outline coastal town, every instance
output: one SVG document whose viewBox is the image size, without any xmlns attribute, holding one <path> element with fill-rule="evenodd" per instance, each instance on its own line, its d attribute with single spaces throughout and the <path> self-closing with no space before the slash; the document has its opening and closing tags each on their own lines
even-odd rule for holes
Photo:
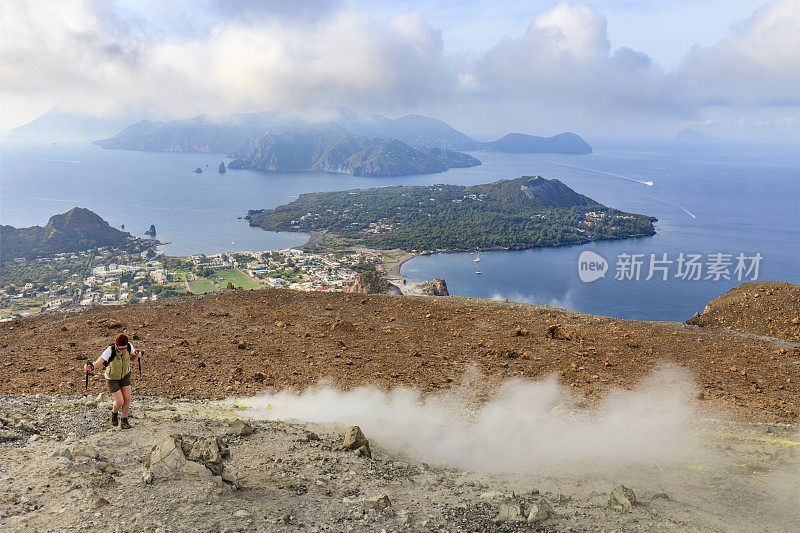
<svg viewBox="0 0 800 533">
<path fill-rule="evenodd" d="M 199 294 L 234 288 L 252 289 L 267 288 L 282 288 L 306 291 L 346 291 L 354 284 L 359 272 L 384 269 L 384 261 L 392 261 L 391 257 L 380 251 L 364 249 L 311 253 L 298 249 L 194 255 L 187 257 L 169 257 L 150 250 L 137 254 L 130 254 L 121 249 L 105 247 L 76 253 L 63 253 L 31 260 L 18 258 L 4 265 L 0 277 L 0 320 L 8 320 L 55 310 L 64 311 L 98 305 L 120 305 L 190 293 Z"/>
</svg>

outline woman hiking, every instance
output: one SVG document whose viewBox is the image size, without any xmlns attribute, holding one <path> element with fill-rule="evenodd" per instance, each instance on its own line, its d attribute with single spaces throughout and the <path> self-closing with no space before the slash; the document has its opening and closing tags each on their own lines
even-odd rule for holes
<svg viewBox="0 0 800 533">
<path fill-rule="evenodd" d="M 112 413 L 108 424 L 113 427 L 118 425 L 119 415 L 121 413 L 120 429 L 128 429 L 132 427 L 128 421 L 128 414 L 131 402 L 132 391 L 130 378 L 131 370 L 131 363 L 137 360 L 140 355 L 129 342 L 127 335 L 119 334 L 115 339 L 114 344 L 108 347 L 94 363 L 86 362 L 87 373 L 101 366 L 106 367 L 105 375 L 113 400 Z"/>
</svg>

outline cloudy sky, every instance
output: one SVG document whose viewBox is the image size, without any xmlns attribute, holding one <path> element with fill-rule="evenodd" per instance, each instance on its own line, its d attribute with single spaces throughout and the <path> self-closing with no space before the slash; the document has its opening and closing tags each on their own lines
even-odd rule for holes
<svg viewBox="0 0 800 533">
<path fill-rule="evenodd" d="M 210 0 L 46 1 L 4 0 L 0 5 L 0 129 L 10 129 L 52 108 L 106 117 L 127 113 L 169 117 L 280 109 L 321 117 L 335 109 L 349 108 L 396 117 L 411 111 L 437 117 L 478 138 L 514 131 L 548 135 L 567 130 L 586 135 L 616 137 L 640 135 L 670 137 L 685 126 L 722 138 L 800 140 L 800 0 L 587 0 L 583 2 L 442 0 L 366 1 L 310 0 L 280 1 Z"/>
</svg>

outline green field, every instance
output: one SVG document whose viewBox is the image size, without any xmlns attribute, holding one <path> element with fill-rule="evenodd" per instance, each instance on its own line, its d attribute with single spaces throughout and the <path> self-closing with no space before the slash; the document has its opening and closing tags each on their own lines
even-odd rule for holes
<svg viewBox="0 0 800 533">
<path fill-rule="evenodd" d="M 189 282 L 190 291 L 195 294 L 201 294 L 207 292 L 215 292 L 221 290 L 212 281 L 204 278 L 200 278 Z"/>
<path fill-rule="evenodd" d="M 13 314 L 29 313 L 31 316 L 40 313 L 41 311 L 42 302 L 36 301 L 28 301 L 14 304 L 9 308 L 4 308 L 0 309 L 0 318 L 8 318 Z"/>
<path fill-rule="evenodd" d="M 220 282 L 220 284 L 223 288 L 227 286 L 227 282 L 231 282 L 236 287 L 240 287 L 244 289 L 258 289 L 262 287 L 261 285 L 238 269 L 226 269 L 224 270 L 220 270 L 215 273 L 217 278 L 221 278 L 225 281 Z"/>
</svg>

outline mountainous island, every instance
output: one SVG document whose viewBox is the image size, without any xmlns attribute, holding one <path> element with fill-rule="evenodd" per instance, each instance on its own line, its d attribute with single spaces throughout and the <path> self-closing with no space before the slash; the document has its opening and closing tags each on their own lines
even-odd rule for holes
<svg viewBox="0 0 800 533">
<path fill-rule="evenodd" d="M 101 135 L 109 135 L 119 131 L 134 120 L 141 118 L 131 115 L 104 117 L 100 117 L 84 114 L 62 112 L 57 109 L 53 108 L 31 121 L 13 129 L 11 134 L 18 135 L 90 135 L 94 136 Z"/>
<path fill-rule="evenodd" d="M 566 133 L 546 138 L 517 133 L 513 133 L 495 141 L 485 143 L 471 138 L 442 121 L 419 115 L 408 115 L 394 120 L 379 115 L 363 118 L 345 114 L 340 120 L 326 123 L 311 123 L 287 118 L 277 113 L 253 113 L 219 117 L 201 116 L 184 120 L 164 121 L 143 121 L 130 125 L 113 137 L 95 141 L 97 145 L 111 149 L 154 151 L 180 151 L 228 154 L 239 160 L 231 168 L 246 168 L 274 171 L 313 171 L 343 173 L 361 176 L 389 176 L 442 172 L 448 169 L 480 165 L 479 159 L 456 151 L 491 151 L 525 153 L 545 152 L 575 154 L 592 153 L 591 147 L 578 135 Z"/>
<path fill-rule="evenodd" d="M 525 176 L 516 179 L 472 186 L 448 185 L 416 186 L 396 186 L 357 190 L 303 194 L 297 200 L 273 209 L 250 211 L 247 217 L 251 225 L 274 231 L 291 231 L 324 232 L 350 245 L 358 245 L 381 249 L 432 250 L 520 249 L 534 247 L 584 243 L 601 239 L 617 239 L 654 235 L 653 218 L 644 215 L 627 213 L 603 205 L 571 189 L 558 180 Z"/>
<path fill-rule="evenodd" d="M 77 252 L 105 246 L 120 248 L 142 249 L 159 243 L 155 241 L 146 241 L 142 239 L 135 239 L 131 234 L 112 227 L 98 215 L 85 208 L 76 207 L 67 212 L 52 216 L 45 226 L 36 226 L 19 229 L 9 225 L 0 225 L 0 264 L 16 258 L 32 258 L 66 252 Z"/>
<path fill-rule="evenodd" d="M 488 151 L 515 153 L 555 153 L 578 154 L 589 154 L 593 152 L 592 148 L 578 135 L 569 132 L 546 138 L 517 133 L 511 133 L 495 141 L 482 144 L 481 149 Z"/>
<path fill-rule="evenodd" d="M 444 172 L 450 168 L 459 168 L 480 165 L 480 161 L 466 154 L 447 149 L 426 147 L 414 148 L 396 139 L 378 139 L 353 135 L 342 127 L 320 127 L 296 128 L 257 137 L 233 154 L 237 159 L 233 168 L 248 168 L 273 171 L 314 171 L 351 174 L 358 176 L 393 176 Z"/>
</svg>

